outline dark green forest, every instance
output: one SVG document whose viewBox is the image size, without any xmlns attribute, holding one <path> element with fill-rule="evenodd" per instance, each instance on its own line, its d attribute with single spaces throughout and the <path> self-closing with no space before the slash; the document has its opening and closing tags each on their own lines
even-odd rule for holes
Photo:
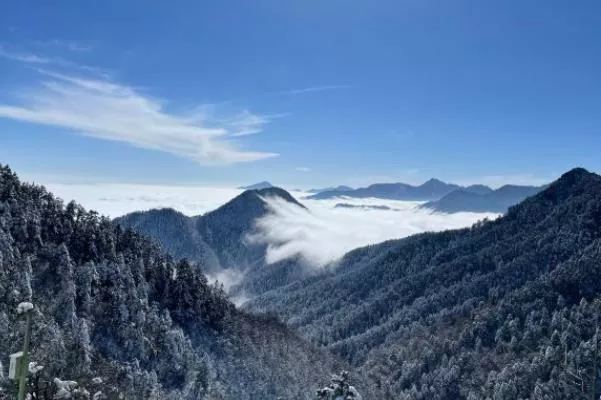
<svg viewBox="0 0 601 400">
<path fill-rule="evenodd" d="M 598 348 L 599 342 L 598 322 L 601 309 L 601 176 L 575 168 L 540 193 L 509 209 L 506 215 L 493 221 L 482 221 L 467 229 L 418 235 L 352 251 L 325 273 L 269 292 L 247 304 L 248 311 L 277 313 L 304 336 L 345 359 L 357 368 L 360 374 L 373 380 L 389 399 L 485 399 L 502 400 L 525 399 L 598 399 L 601 394 Z"/>
<path fill-rule="evenodd" d="M 167 255 L 147 237 L 120 227 L 109 220 L 72 202 L 65 204 L 42 187 L 23 183 L 8 167 L 0 166 L 0 361 L 0 398 L 13 398 L 16 385 L 5 376 L 9 354 L 21 350 L 24 330 L 23 318 L 17 314 L 17 305 L 25 300 L 34 303 L 31 349 L 30 393 L 34 398 L 161 399 L 312 399 L 319 387 L 327 383 L 331 374 L 346 367 L 335 356 L 305 341 L 273 317 L 253 316 L 237 310 L 220 287 L 209 284 L 199 265 Z M 61 386 L 70 381 L 77 382 L 67 397 L 57 397 Z"/>
<path fill-rule="evenodd" d="M 15 309 L 21 300 L 35 303 L 32 360 L 45 368 L 32 374 L 30 390 L 56 390 L 55 378 L 76 381 L 81 389 L 110 398 L 269 399 L 331 399 L 343 393 L 347 398 L 384 399 L 462 399 L 511 400 L 598 399 L 601 395 L 599 332 L 601 301 L 601 176 L 576 168 L 494 220 L 483 220 L 469 228 L 435 233 L 427 233 L 357 249 L 318 272 L 292 258 L 266 269 L 264 247 L 243 240 L 256 219 L 268 211 L 257 191 L 249 191 L 208 215 L 190 218 L 169 210 L 135 213 L 113 222 L 72 202 L 66 204 L 38 186 L 21 183 L 11 170 L 2 166 L 0 177 L 0 349 L 3 361 L 20 347 L 23 322 Z M 236 263 L 247 276 L 239 287 L 254 288 L 255 297 L 237 309 L 219 284 L 210 284 L 205 275 Z M 297 203 L 287 192 L 271 188 L 288 201 Z M 346 369 L 351 373 L 333 376 L 330 385 L 324 387 L 332 374 Z M 14 388 L 3 379 L 5 397 Z"/>
</svg>

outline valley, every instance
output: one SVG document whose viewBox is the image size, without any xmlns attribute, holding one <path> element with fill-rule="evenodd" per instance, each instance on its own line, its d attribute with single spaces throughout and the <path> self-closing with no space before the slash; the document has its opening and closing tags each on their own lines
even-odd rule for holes
<svg viewBox="0 0 601 400">
<path fill-rule="evenodd" d="M 149 398 L 189 398 L 221 396 L 247 398 L 285 394 L 291 398 L 309 398 L 325 375 L 350 369 L 355 385 L 364 395 L 387 399 L 526 398 L 534 393 L 547 393 L 547 399 L 572 398 L 580 391 L 569 378 L 594 361 L 587 350 L 597 338 L 592 321 L 601 310 L 601 289 L 596 287 L 601 235 L 601 176 L 576 168 L 502 215 L 474 214 L 474 225 L 436 233 L 425 229 L 407 237 L 319 257 L 320 231 L 298 229 L 302 226 L 320 226 L 318 208 L 310 209 L 284 190 L 275 187 L 246 191 L 207 214 L 191 217 L 169 208 L 131 213 L 111 221 L 72 202 L 65 204 L 40 187 L 24 184 L 5 166 L 1 179 L 3 243 L 4 329 L 3 349 L 10 349 L 10 339 L 19 333 L 11 306 L 26 298 L 37 303 L 33 356 L 49 373 L 89 382 L 100 370 L 113 377 L 114 393 L 143 390 Z M 462 214 L 425 214 L 419 203 L 393 202 L 395 209 L 366 208 L 382 199 L 354 200 L 356 207 L 336 207 L 336 199 L 326 200 L 329 213 L 359 213 L 368 219 L 405 213 L 445 219 Z M 174 334 L 177 361 L 171 361 L 163 351 L 159 359 L 148 358 L 156 345 Z M 169 362 L 189 363 L 185 375 L 173 376 Z M 239 386 L 241 362 L 254 366 L 246 371 L 249 386 Z M 66 368 L 69 359 L 84 360 L 85 370 Z M 294 237 L 318 236 L 304 249 Z M 120 378 L 121 370 L 136 375 L 132 386 Z M 303 372 L 318 358 L 322 369 Z M 165 325 L 164 332 L 154 330 L 148 321 Z M 345 237 L 339 234 L 326 240 L 326 246 Z M 583 374 L 583 387 L 591 389 L 592 381 Z M 295 385 L 283 382 L 294 375 Z M 293 362 L 299 356 L 309 363 Z"/>
<path fill-rule="evenodd" d="M 3 0 L 0 9 L 0 400 L 601 400 L 601 58 L 601 1 L 350 1 L 98 1 L 68 2 Z"/>
</svg>

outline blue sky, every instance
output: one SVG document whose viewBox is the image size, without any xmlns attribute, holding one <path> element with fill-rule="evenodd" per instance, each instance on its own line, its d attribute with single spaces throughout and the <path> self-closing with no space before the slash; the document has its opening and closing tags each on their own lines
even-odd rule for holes
<svg viewBox="0 0 601 400">
<path fill-rule="evenodd" d="M 601 172 L 601 1 L 591 0 L 572 2 L 551 0 L 486 2 L 479 0 L 312 1 L 156 1 L 48 2 L 7 0 L 0 14 L 0 163 L 8 163 L 19 172 L 38 181 L 133 182 L 193 184 L 241 184 L 266 179 L 278 184 L 306 187 L 336 184 L 359 185 L 377 181 L 420 182 L 434 176 L 451 182 L 542 183 L 577 165 Z"/>
</svg>

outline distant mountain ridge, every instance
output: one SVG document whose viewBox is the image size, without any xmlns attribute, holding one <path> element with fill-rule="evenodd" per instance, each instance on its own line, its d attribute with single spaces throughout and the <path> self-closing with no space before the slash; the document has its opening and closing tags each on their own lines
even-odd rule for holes
<svg viewBox="0 0 601 400">
<path fill-rule="evenodd" d="M 326 188 L 318 189 L 311 189 L 306 191 L 309 193 L 313 193 L 332 192 L 346 192 L 354 190 L 352 187 L 347 186 L 343 185 L 338 185 L 340 186 Z"/>
<path fill-rule="evenodd" d="M 504 213 L 510 207 L 545 188 L 545 186 L 538 187 L 530 186 L 507 185 L 495 190 L 485 185 L 477 184 L 464 187 L 459 185 L 446 183 L 437 179 L 432 178 L 421 185 L 415 186 L 403 183 L 384 183 L 374 184 L 367 187 L 344 191 L 332 190 L 320 192 L 307 197 L 307 199 L 319 200 L 343 197 L 360 198 L 376 198 L 394 200 L 417 201 L 426 201 L 422 208 L 444 213 L 475 212 Z"/>
<path fill-rule="evenodd" d="M 489 193 L 493 191 L 493 189 L 485 185 L 479 184 L 475 184 L 469 186 L 464 189 L 465 190 L 469 192 L 482 195 L 485 194 Z"/>
<path fill-rule="evenodd" d="M 346 203 L 337 203 L 334 207 L 334 208 L 345 209 L 354 209 L 375 210 L 391 210 L 398 211 L 398 210 L 386 205 L 370 205 L 360 204 L 358 205 Z"/>
<path fill-rule="evenodd" d="M 498 189 L 489 191 L 479 188 L 473 190 L 473 186 L 465 189 L 459 189 L 450 193 L 438 200 L 429 202 L 420 207 L 444 213 L 471 212 L 505 213 L 510 207 L 519 203 L 528 197 L 533 195 L 544 189 L 546 186 L 537 187 L 531 186 L 506 185 Z"/>
<path fill-rule="evenodd" d="M 451 192 L 461 187 L 454 184 L 449 184 L 433 178 L 419 186 L 415 186 L 404 183 L 376 183 L 364 188 L 360 188 L 344 192 L 336 191 L 327 191 L 318 193 L 307 198 L 312 199 L 316 200 L 333 198 L 343 196 L 357 198 L 367 198 L 371 197 L 384 199 L 399 200 L 425 201 L 438 199 Z"/>
</svg>

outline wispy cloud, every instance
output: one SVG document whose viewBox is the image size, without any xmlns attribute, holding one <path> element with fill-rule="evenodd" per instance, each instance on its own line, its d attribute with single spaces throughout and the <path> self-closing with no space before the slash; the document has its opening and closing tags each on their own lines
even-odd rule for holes
<svg viewBox="0 0 601 400">
<path fill-rule="evenodd" d="M 204 114 L 194 115 L 178 114 L 165 110 L 166 102 L 152 98 L 127 85 L 101 78 L 85 78 L 68 74 L 40 71 L 43 77 L 38 84 L 17 93 L 17 100 L 12 104 L 0 104 L 0 117 L 44 125 L 61 127 L 77 133 L 101 139 L 124 142 L 142 148 L 162 151 L 193 160 L 203 164 L 225 164 L 254 161 L 278 156 L 274 153 L 242 150 L 233 140 L 232 136 L 259 132 L 269 119 L 245 110 L 235 115 L 226 123 L 227 118 L 213 119 Z M 23 62 L 43 62 L 25 58 Z"/>
<path fill-rule="evenodd" d="M 86 41 L 74 40 L 66 40 L 52 39 L 54 40 L 42 41 L 37 41 L 34 43 L 44 46 L 48 46 L 62 48 L 75 52 L 87 52 L 92 50 L 92 46 L 91 42 Z"/>
<path fill-rule="evenodd" d="M 312 171 L 311 168 L 307 167 L 296 167 L 295 170 L 301 172 L 307 173 Z"/>
<path fill-rule="evenodd" d="M 0 57 L 12 60 L 26 63 L 41 64 L 49 64 L 54 62 L 53 59 L 36 55 L 34 54 L 10 51 L 6 49 L 0 44 Z"/>
<path fill-rule="evenodd" d="M 27 52 L 9 50 L 0 43 L 0 58 L 4 58 L 10 60 L 39 67 L 49 67 L 47 66 L 59 67 L 63 69 L 75 70 L 88 73 L 92 73 L 105 78 L 109 78 L 110 74 L 107 70 L 86 65 L 74 63 L 59 57 L 49 57 Z"/>
<path fill-rule="evenodd" d="M 261 132 L 264 125 L 269 123 L 275 119 L 284 117 L 290 114 L 272 114 L 260 115 L 254 114 L 245 109 L 241 112 L 228 119 L 223 122 L 229 125 L 232 131 L 231 136 L 236 137 L 252 135 Z"/>
<path fill-rule="evenodd" d="M 324 85 L 322 86 L 315 86 L 297 89 L 294 89 L 281 92 L 282 94 L 295 95 L 306 93 L 326 91 L 332 90 L 347 89 L 352 86 L 346 85 Z"/>
</svg>

